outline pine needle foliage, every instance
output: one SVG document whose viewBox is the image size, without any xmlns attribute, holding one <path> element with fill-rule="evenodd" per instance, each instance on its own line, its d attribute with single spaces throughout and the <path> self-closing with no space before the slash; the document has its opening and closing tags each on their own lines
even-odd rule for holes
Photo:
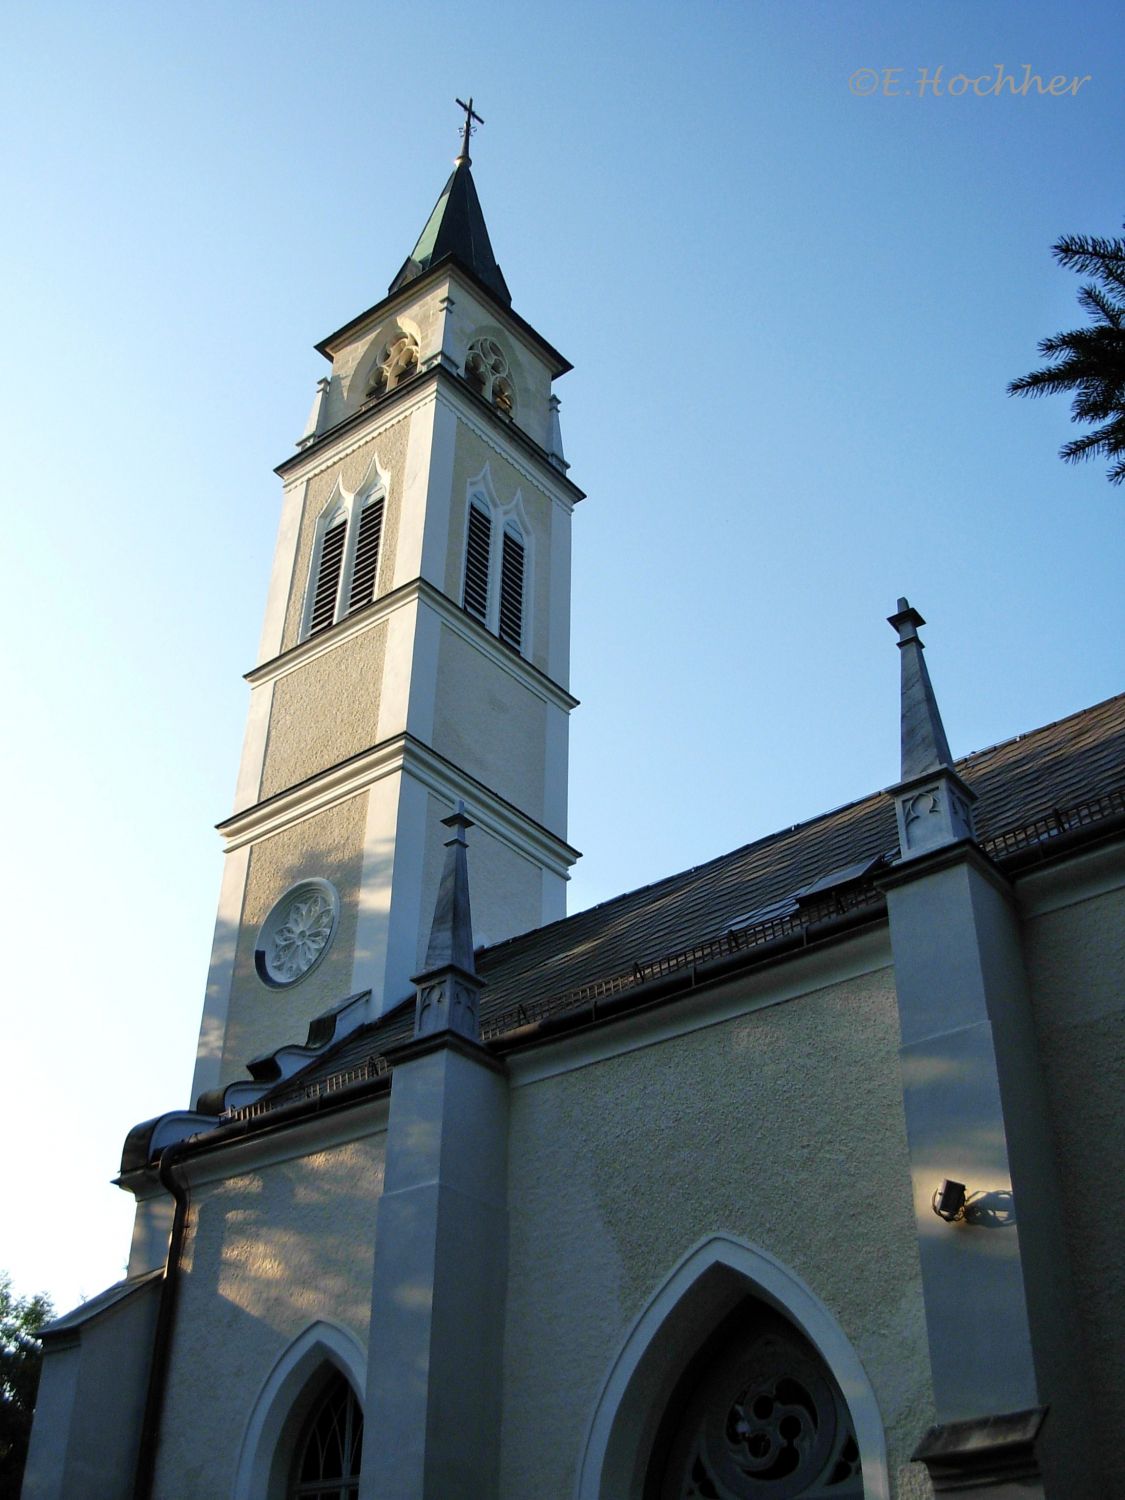
<svg viewBox="0 0 1125 1500">
<path fill-rule="evenodd" d="M 8 1274 L 0 1271 L 0 1500 L 18 1500 L 42 1358 L 42 1345 L 36 1335 L 53 1314 L 50 1301 L 46 1296 L 18 1297 L 13 1294 Z"/>
<path fill-rule="evenodd" d="M 1079 289 L 1079 305 L 1095 321 L 1088 326 L 1046 338 L 1038 343 L 1039 353 L 1052 362 L 1008 384 L 1008 394 L 1034 396 L 1073 392 L 1072 421 L 1101 424 L 1060 448 L 1060 458 L 1071 463 L 1100 455 L 1111 460 L 1106 476 L 1113 485 L 1125 482 L 1125 239 L 1108 239 L 1095 236 L 1064 236 L 1051 249 L 1058 263 L 1094 280 Z"/>
</svg>

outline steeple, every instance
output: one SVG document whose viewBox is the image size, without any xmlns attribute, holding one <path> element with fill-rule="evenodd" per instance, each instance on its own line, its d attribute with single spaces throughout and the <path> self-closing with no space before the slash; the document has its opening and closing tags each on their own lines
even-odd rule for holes
<svg viewBox="0 0 1125 1500">
<path fill-rule="evenodd" d="M 901 720 L 901 780 L 892 791 L 896 806 L 901 858 L 908 859 L 973 837 L 972 805 L 976 796 L 956 772 L 923 654 L 924 647 L 917 629 L 926 622 L 905 598 L 899 597 L 897 610 L 887 621 L 898 631 L 901 668 L 900 716 Z"/>
<path fill-rule="evenodd" d="M 577 702 L 569 692 L 570 523 L 581 492 L 567 477 L 551 383 L 570 366 L 509 304 L 470 174 L 469 144 L 476 112 L 468 100 L 452 175 L 391 295 L 357 315 L 316 347 L 331 362 L 294 455 L 282 463 L 283 513 L 259 661 L 250 675 L 252 700 L 234 813 L 221 826 L 227 857 L 193 1096 L 258 1086 L 262 1059 L 298 1061 L 301 1038 L 407 1006 L 417 989 L 419 1034 L 479 1035 L 465 864 L 463 798 L 473 806 L 476 940 L 492 944 L 564 916 L 567 873 L 578 854 L 566 841 L 567 718 Z"/>
<path fill-rule="evenodd" d="M 457 101 L 466 112 L 460 149 L 454 161 L 454 168 L 414 248 L 388 289 L 391 294 L 445 259 L 452 258 L 473 274 L 508 308 L 511 304 L 511 296 L 492 249 L 482 210 L 470 169 L 469 139 L 474 129 L 472 121 L 485 122 L 473 111 L 471 96 L 467 104 Z"/>
</svg>

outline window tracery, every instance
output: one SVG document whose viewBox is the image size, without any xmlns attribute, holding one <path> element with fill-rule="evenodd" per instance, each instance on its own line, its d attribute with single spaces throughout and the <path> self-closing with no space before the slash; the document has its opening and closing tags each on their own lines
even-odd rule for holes
<svg viewBox="0 0 1125 1500">
<path fill-rule="evenodd" d="M 403 332 L 395 335 L 387 341 L 369 378 L 365 394 L 365 399 L 385 394 L 412 376 L 418 368 L 419 351 L 417 341 L 412 334 Z"/>
<path fill-rule="evenodd" d="M 465 365 L 465 379 L 487 401 L 507 416 L 512 416 L 514 409 L 514 390 L 507 356 L 498 342 L 487 336 L 480 336 L 470 343 Z"/>
<path fill-rule="evenodd" d="M 859 1500 L 863 1493 L 858 1446 L 846 1404 L 823 1360 L 792 1324 L 762 1304 L 756 1303 L 727 1323 L 691 1365 L 665 1416 L 645 1491 L 650 1500 Z"/>
<path fill-rule="evenodd" d="M 357 1500 L 362 1451 L 363 1419 L 359 1404 L 349 1382 L 336 1372 L 310 1414 L 297 1448 L 287 1500 Z"/>
</svg>

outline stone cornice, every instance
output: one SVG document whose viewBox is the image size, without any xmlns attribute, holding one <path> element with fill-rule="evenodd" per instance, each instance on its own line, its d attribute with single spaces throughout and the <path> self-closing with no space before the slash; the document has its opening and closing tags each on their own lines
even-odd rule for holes
<svg viewBox="0 0 1125 1500">
<path fill-rule="evenodd" d="M 358 754 L 217 824 L 227 853 L 273 835 L 362 792 L 388 775 L 403 772 L 452 805 L 461 797 L 470 803 L 474 820 L 484 830 L 515 851 L 565 879 L 579 852 L 498 794 L 407 733 Z"/>
<path fill-rule="evenodd" d="M 417 578 L 367 605 L 326 630 L 320 632 L 246 673 L 244 678 L 253 688 L 265 685 L 301 668 L 348 640 L 384 623 L 399 609 L 422 602 L 434 610 L 448 627 L 537 697 L 567 712 L 578 706 L 579 700 L 513 649 L 507 646 L 427 580 Z"/>
</svg>

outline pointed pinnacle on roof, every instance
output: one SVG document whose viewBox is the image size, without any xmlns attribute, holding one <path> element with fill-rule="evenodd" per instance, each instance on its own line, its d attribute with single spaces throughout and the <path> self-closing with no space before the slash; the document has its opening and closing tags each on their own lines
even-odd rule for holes
<svg viewBox="0 0 1125 1500">
<path fill-rule="evenodd" d="M 888 618 L 888 623 L 897 630 L 901 664 L 901 780 L 906 781 L 941 767 L 952 767 L 952 757 L 923 655 L 924 646 L 917 629 L 926 623 L 919 612 L 911 607 L 907 599 L 899 597 L 897 612 Z"/>
<path fill-rule="evenodd" d="M 467 868 L 467 842 L 464 831 L 475 825 L 465 812 L 464 803 L 459 799 L 452 814 L 440 821 L 452 830 L 452 836 L 445 842 L 446 854 L 425 962 L 425 972 L 454 965 L 468 975 L 476 975 Z"/>
<path fill-rule="evenodd" d="M 468 882 L 466 829 L 474 825 L 465 813 L 463 802 L 458 801 L 452 814 L 441 820 L 453 832 L 445 844 L 446 852 L 424 968 L 416 979 L 415 1034 L 416 1038 L 454 1032 L 475 1041 L 480 1041 L 479 995 L 485 984 L 476 973 Z"/>
</svg>

